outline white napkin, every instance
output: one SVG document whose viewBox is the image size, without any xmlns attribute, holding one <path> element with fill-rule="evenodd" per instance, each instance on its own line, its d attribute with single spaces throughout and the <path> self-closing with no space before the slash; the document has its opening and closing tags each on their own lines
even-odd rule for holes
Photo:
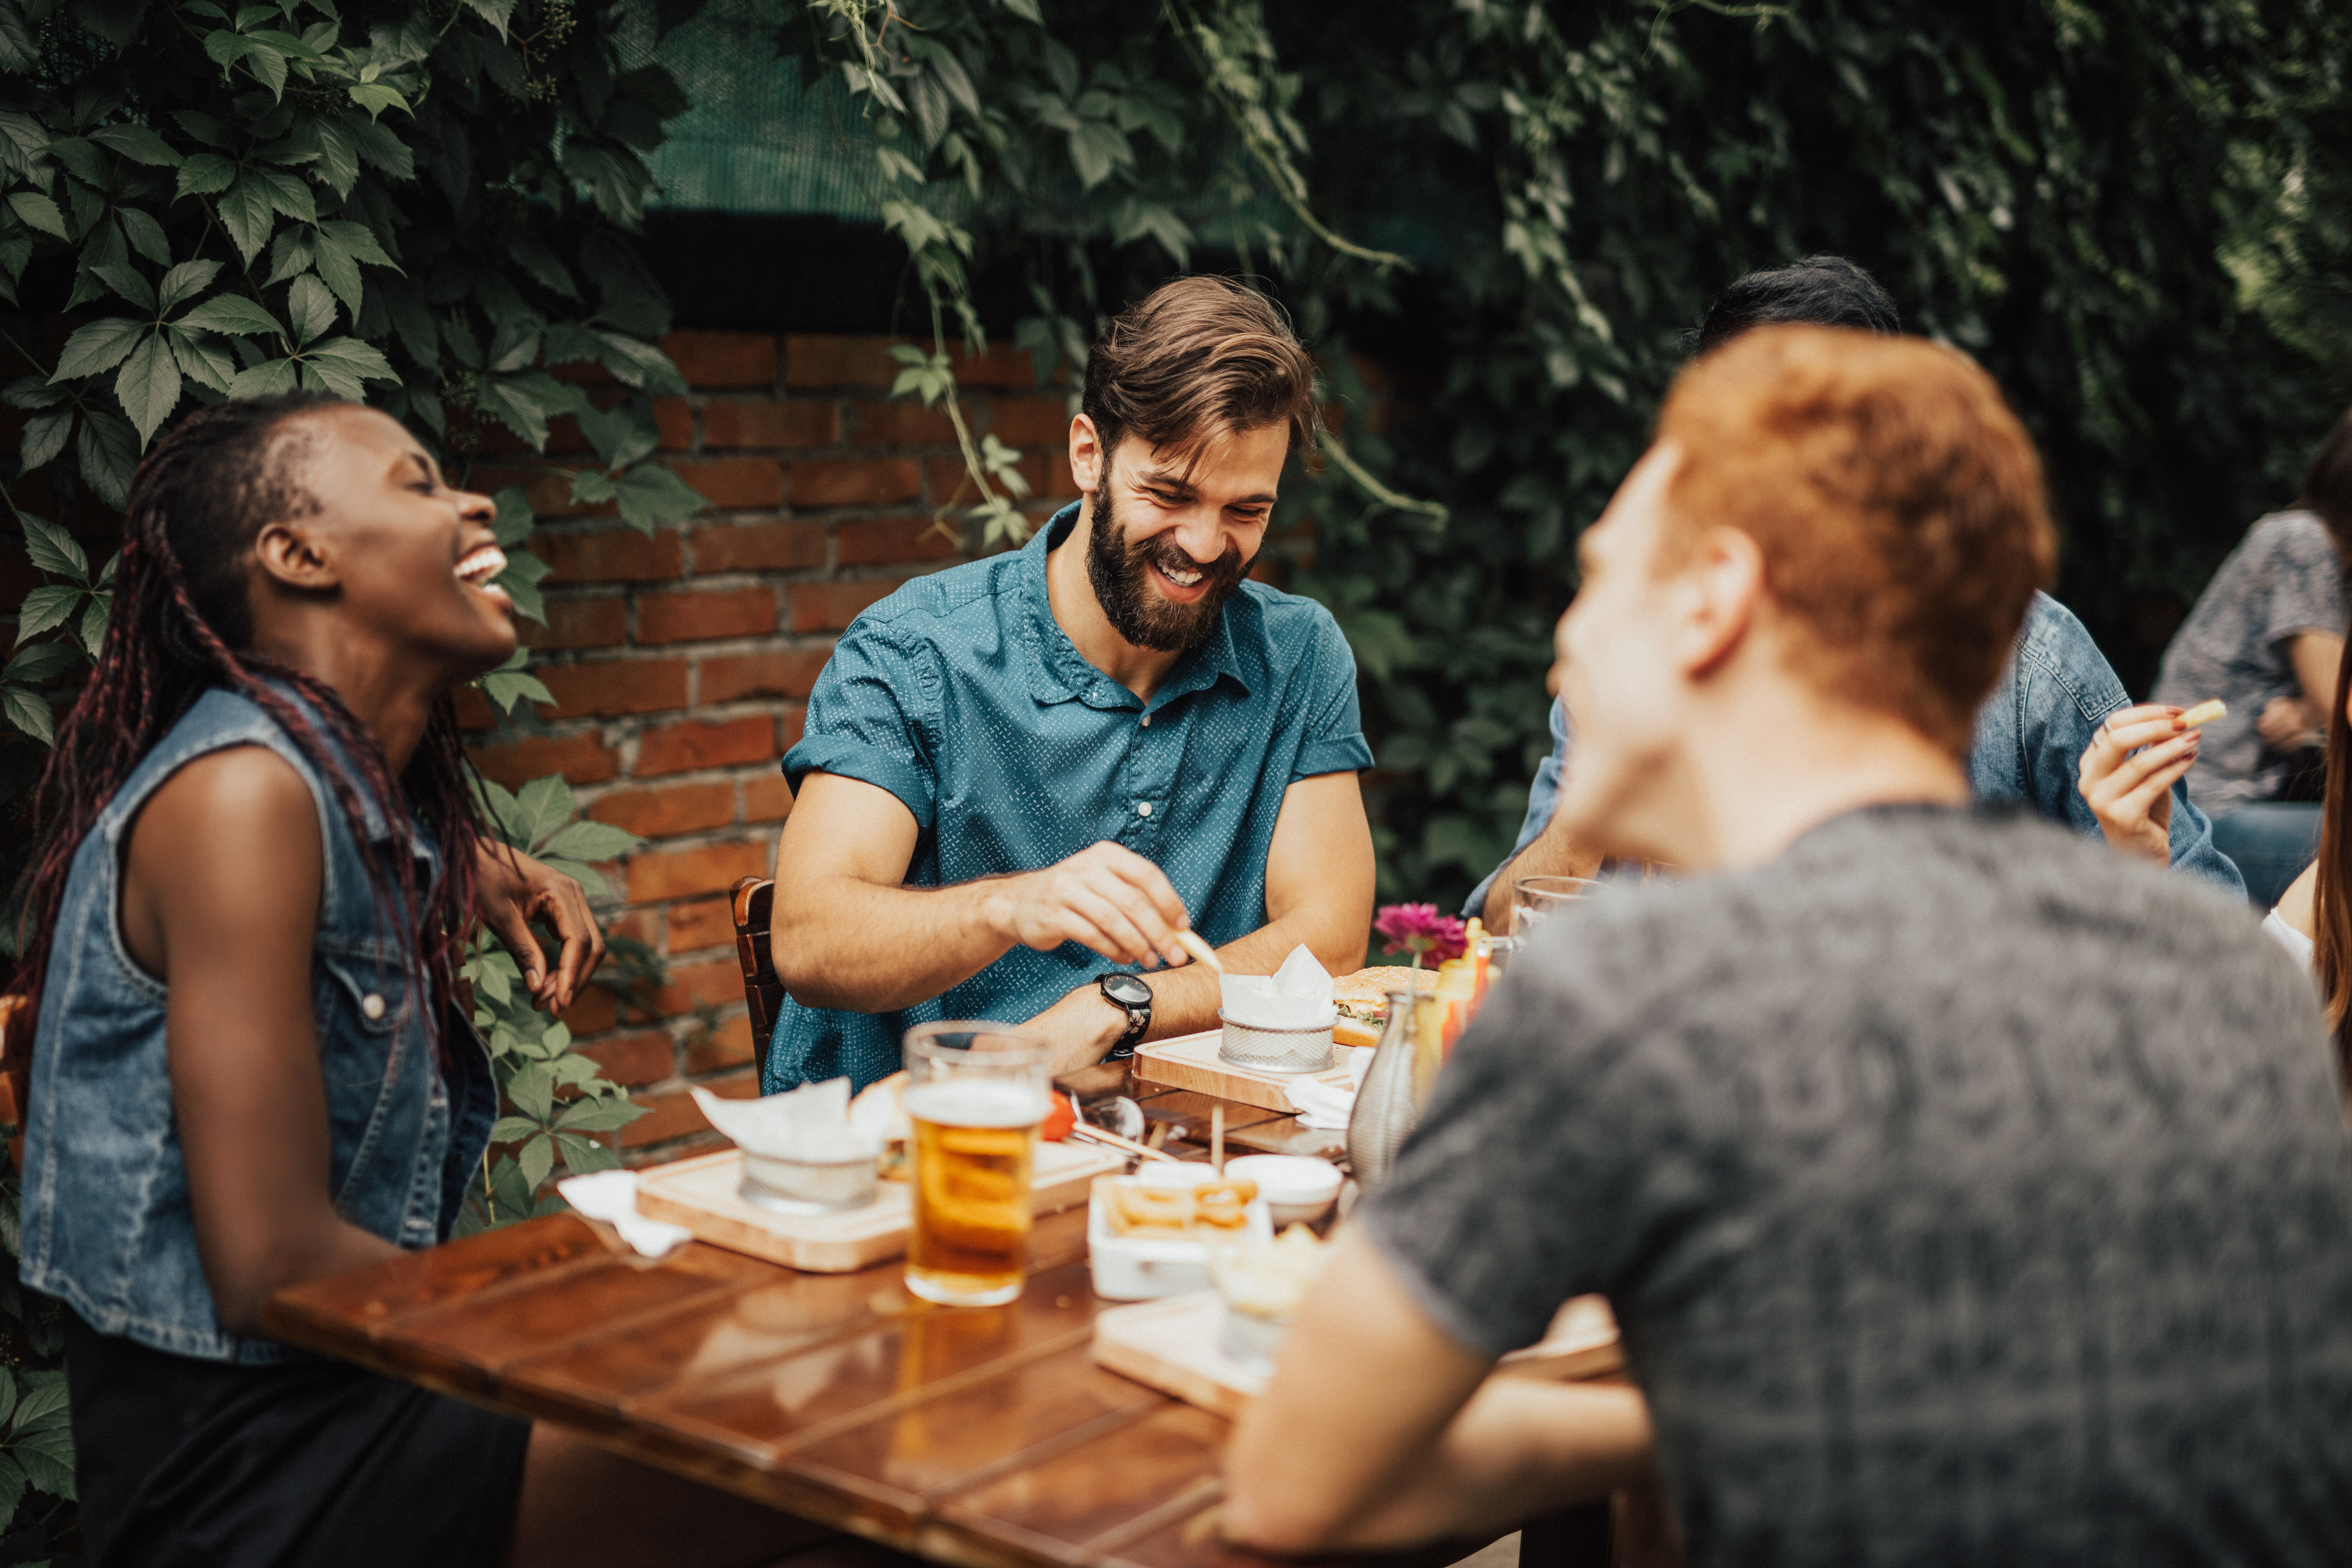
<svg viewBox="0 0 2352 1568">
<path fill-rule="evenodd" d="M 590 1218 L 613 1224 L 622 1239 L 642 1256 L 659 1258 L 691 1238 L 691 1232 L 683 1226 L 641 1215 L 636 1211 L 637 1175 L 633 1171 L 612 1169 L 567 1178 L 557 1184 L 557 1192 L 578 1212 Z"/>
<path fill-rule="evenodd" d="M 1314 1027 L 1336 1021 L 1332 978 L 1303 943 L 1286 957 L 1277 973 L 1272 977 L 1228 974 L 1221 976 L 1221 999 L 1228 1021 L 1266 1027 Z"/>
<path fill-rule="evenodd" d="M 1300 1124 L 1314 1130 L 1344 1131 L 1349 1122 L 1356 1097 L 1371 1065 L 1375 1052 L 1364 1049 L 1352 1049 L 1344 1054 L 1350 1084 L 1345 1088 L 1315 1077 L 1294 1079 L 1282 1087 L 1299 1114 Z"/>
<path fill-rule="evenodd" d="M 713 1126 L 739 1146 L 760 1156 L 813 1163 L 842 1162 L 880 1153 L 877 1141 L 848 1125 L 849 1079 L 842 1077 L 757 1100 L 737 1100 L 723 1099 L 698 1086 L 692 1090 L 697 1103 Z"/>
</svg>

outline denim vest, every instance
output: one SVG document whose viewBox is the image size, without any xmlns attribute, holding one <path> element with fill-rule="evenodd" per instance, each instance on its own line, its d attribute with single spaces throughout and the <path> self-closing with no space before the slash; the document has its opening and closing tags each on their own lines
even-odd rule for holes
<svg viewBox="0 0 2352 1568">
<path fill-rule="evenodd" d="M 314 1006 L 331 1128 L 331 1178 L 336 1211 L 345 1220 L 404 1248 L 422 1248 L 446 1237 L 487 1146 L 498 1097 L 486 1050 L 454 1007 L 445 1008 L 452 1059 L 445 1079 L 427 1023 L 428 997 L 411 995 L 407 932 L 387 928 L 350 826 L 327 782 L 260 706 L 216 689 L 205 694 L 129 776 L 77 850 L 58 917 L 35 1043 L 24 1151 L 21 1278 L 26 1286 L 63 1300 L 94 1329 L 182 1356 L 252 1363 L 292 1360 L 299 1352 L 270 1341 L 233 1336 L 220 1328 L 199 1257 L 166 1052 L 166 990 L 129 955 L 117 919 L 127 832 L 152 793 L 194 758 L 234 745 L 265 745 L 291 764 L 311 790 L 323 838 L 323 879 L 312 966 Z M 409 837 L 422 889 L 439 873 L 437 848 L 412 824 Z M 355 776 L 373 842 L 392 838 L 384 815 Z"/>
</svg>

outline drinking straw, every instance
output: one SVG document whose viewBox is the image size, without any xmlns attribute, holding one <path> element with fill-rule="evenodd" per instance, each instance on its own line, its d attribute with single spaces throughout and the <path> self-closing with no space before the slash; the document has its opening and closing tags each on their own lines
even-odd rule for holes
<svg viewBox="0 0 2352 1568">
<path fill-rule="evenodd" d="M 1212 1164 L 1218 1178 L 1222 1181 L 1223 1162 L 1223 1117 L 1222 1104 L 1213 1109 Z"/>
</svg>

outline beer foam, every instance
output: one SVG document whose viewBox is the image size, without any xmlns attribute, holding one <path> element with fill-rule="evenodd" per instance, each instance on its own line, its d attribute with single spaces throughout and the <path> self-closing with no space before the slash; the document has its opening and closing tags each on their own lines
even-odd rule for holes
<svg viewBox="0 0 2352 1568">
<path fill-rule="evenodd" d="M 908 1116 L 940 1125 L 987 1128 L 1030 1127 L 1042 1121 L 1050 1109 L 1049 1096 L 1040 1088 L 998 1079 L 953 1078 L 918 1084 L 905 1090 L 900 1100 Z"/>
</svg>

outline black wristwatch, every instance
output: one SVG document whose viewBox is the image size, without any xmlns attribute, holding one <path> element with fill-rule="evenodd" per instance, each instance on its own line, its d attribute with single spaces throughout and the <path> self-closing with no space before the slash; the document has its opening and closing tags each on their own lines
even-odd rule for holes
<svg viewBox="0 0 2352 1568">
<path fill-rule="evenodd" d="M 1102 1059 L 1107 1061 L 1129 1059 L 1150 1026 L 1153 994 L 1148 984 L 1134 973 L 1112 972 L 1096 977 L 1104 998 L 1128 1014 L 1129 1026 Z"/>
</svg>

